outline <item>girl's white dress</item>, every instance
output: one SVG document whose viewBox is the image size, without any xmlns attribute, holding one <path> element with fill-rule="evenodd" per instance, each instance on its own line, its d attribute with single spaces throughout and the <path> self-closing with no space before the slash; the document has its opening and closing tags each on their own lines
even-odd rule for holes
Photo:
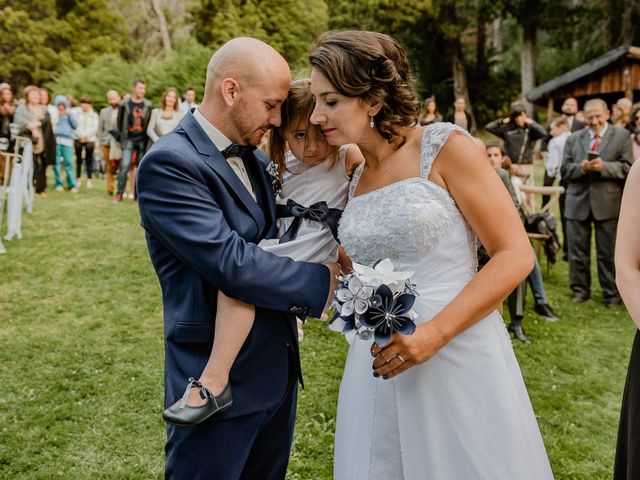
<svg viewBox="0 0 640 480">
<path fill-rule="evenodd" d="M 308 166 L 297 159 L 289 152 L 286 157 L 286 171 L 283 177 L 282 188 L 276 199 L 276 205 L 286 206 L 289 199 L 307 208 L 320 201 L 325 201 L 328 207 L 342 211 L 346 204 L 350 179 L 345 172 L 345 162 L 348 146 L 344 146 L 339 149 L 335 165 L 328 159 L 314 166 Z M 262 249 L 281 256 L 288 256 L 298 261 L 306 261 L 316 263 L 336 263 L 338 244 L 328 225 L 312 220 L 302 219 L 296 239 L 285 243 L 278 243 L 280 239 L 290 227 L 294 217 L 278 218 L 278 238 L 262 240 L 259 244 Z"/>
<path fill-rule="evenodd" d="M 376 379 L 372 376 L 370 342 L 356 338 L 351 344 L 339 393 L 335 446 L 334 479 L 340 480 L 392 479 L 399 480 L 548 480 L 553 476 L 538 426 L 509 337 L 500 314 L 495 311 L 452 340 L 431 359 L 390 380 Z M 368 264 L 389 257 L 398 271 L 416 271 L 412 279 L 420 292 L 413 309 L 419 314 L 416 323 L 427 322 L 453 299 L 475 275 L 477 266 L 475 237 L 449 193 L 427 179 L 432 163 L 451 132 L 460 128 L 447 123 L 436 123 L 425 128 L 421 152 L 421 177 L 410 178 L 353 198 L 362 168 L 356 170 L 340 225 L 339 236 L 348 255 L 355 263 Z"/>
</svg>

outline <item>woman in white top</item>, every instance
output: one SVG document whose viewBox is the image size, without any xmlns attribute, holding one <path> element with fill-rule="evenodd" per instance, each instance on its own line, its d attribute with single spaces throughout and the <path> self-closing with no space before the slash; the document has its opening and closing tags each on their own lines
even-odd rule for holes
<svg viewBox="0 0 640 480">
<path fill-rule="evenodd" d="M 75 143 L 77 187 L 81 187 L 81 178 L 83 158 L 83 150 L 84 152 L 84 161 L 86 168 L 87 181 L 86 185 L 89 190 L 93 187 L 92 181 L 92 177 L 94 162 L 94 152 L 99 126 L 99 118 L 97 113 L 93 110 L 92 103 L 92 98 L 84 95 L 81 99 L 81 111 L 76 114 L 77 127 L 74 135 Z"/>
<path fill-rule="evenodd" d="M 174 129 L 182 118 L 184 113 L 180 111 L 178 99 L 179 97 L 177 90 L 174 88 L 169 88 L 163 95 L 161 101 L 161 108 L 153 108 L 147 130 L 147 134 L 150 141 L 150 146 L 157 142 L 160 137 L 168 133 Z"/>
</svg>

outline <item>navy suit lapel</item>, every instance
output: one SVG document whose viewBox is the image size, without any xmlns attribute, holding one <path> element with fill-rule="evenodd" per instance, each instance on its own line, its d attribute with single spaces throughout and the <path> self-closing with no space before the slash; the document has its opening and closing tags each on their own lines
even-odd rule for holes
<svg viewBox="0 0 640 480">
<path fill-rule="evenodd" d="M 250 178 L 258 199 L 266 218 L 266 227 L 263 232 L 263 238 L 268 238 L 271 228 L 275 223 L 275 204 L 272 187 L 270 182 L 270 178 L 265 169 L 263 156 L 262 152 L 257 150 L 253 153 L 255 158 L 249 162 L 245 162 L 245 166 L 250 173 Z"/>
<path fill-rule="evenodd" d="M 206 164 L 220 176 L 225 182 L 233 193 L 249 212 L 256 223 L 260 233 L 264 230 L 266 225 L 264 213 L 243 184 L 224 157 L 214 145 L 195 119 L 192 113 L 188 113 L 180 123 L 186 134 L 190 138 L 196 149 L 203 157 Z"/>
</svg>

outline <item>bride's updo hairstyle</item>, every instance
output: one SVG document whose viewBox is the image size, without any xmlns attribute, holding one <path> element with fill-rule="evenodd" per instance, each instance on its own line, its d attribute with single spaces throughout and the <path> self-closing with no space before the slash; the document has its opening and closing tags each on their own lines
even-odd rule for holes
<svg viewBox="0 0 640 480">
<path fill-rule="evenodd" d="M 359 97 L 371 104 L 379 103 L 383 106 L 374 118 L 376 128 L 382 137 L 392 143 L 399 141 L 399 146 L 403 145 L 406 139 L 399 132 L 399 127 L 414 127 L 418 122 L 419 105 L 410 86 L 412 79 L 406 53 L 396 40 L 387 35 L 375 32 L 355 30 L 331 31 L 321 34 L 316 40 L 314 49 L 310 55 L 310 63 L 322 73 L 340 94 L 349 97 Z"/>
</svg>

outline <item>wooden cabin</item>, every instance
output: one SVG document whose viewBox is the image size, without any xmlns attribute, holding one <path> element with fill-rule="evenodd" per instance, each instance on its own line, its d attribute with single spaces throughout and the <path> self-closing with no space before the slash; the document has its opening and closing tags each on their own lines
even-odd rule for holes
<svg viewBox="0 0 640 480">
<path fill-rule="evenodd" d="M 547 107 L 549 119 L 553 116 L 553 111 L 559 111 L 564 100 L 569 97 L 575 97 L 581 107 L 587 99 L 598 97 L 604 99 L 610 106 L 623 96 L 631 99 L 634 103 L 640 101 L 640 47 L 623 45 L 604 54 L 531 90 L 525 95 L 528 100 L 535 104 Z"/>
</svg>

